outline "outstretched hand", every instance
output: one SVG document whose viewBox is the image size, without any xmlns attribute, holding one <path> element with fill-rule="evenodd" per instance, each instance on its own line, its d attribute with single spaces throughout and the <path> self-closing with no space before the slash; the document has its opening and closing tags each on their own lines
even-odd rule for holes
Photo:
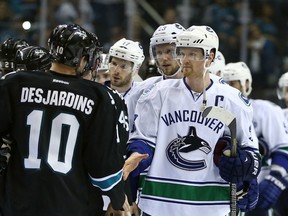
<svg viewBox="0 0 288 216">
<path fill-rule="evenodd" d="M 149 154 L 142 154 L 135 152 L 133 152 L 125 162 L 123 169 L 123 179 L 126 180 L 131 172 L 137 168 L 140 162 L 144 159 L 148 158 L 149 156 Z"/>
</svg>

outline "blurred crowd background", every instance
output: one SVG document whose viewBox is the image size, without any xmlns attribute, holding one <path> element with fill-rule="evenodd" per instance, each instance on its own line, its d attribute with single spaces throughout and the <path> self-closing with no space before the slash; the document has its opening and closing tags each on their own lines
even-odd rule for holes
<svg viewBox="0 0 288 216">
<path fill-rule="evenodd" d="M 178 22 L 187 28 L 194 24 L 199 25 L 203 24 L 211 26 L 216 32 L 221 40 L 219 50 L 223 53 L 227 63 L 241 61 L 245 61 L 250 68 L 253 75 L 253 90 L 255 97 L 277 101 L 276 90 L 278 79 L 283 73 L 288 71 L 288 0 L 282 0 L 155 0 L 37 0 L 0 0 L 0 42 L 10 37 L 25 39 L 32 45 L 38 45 L 47 47 L 47 39 L 51 31 L 56 25 L 64 23 L 76 23 L 93 32 L 98 36 L 104 48 L 104 52 L 108 52 L 111 45 L 122 37 L 133 40 L 137 40 L 142 44 L 146 57 L 145 63 L 142 67 L 139 75 L 144 79 L 148 76 L 154 75 L 155 71 L 149 60 L 149 41 L 154 31 L 160 24 Z"/>
</svg>

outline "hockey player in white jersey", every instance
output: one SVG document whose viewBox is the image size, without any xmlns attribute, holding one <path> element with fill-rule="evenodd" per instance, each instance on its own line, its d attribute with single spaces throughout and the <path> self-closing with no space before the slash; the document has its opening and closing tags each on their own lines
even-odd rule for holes
<svg viewBox="0 0 288 216">
<path fill-rule="evenodd" d="M 178 23 L 169 24 L 161 25 L 156 29 L 152 36 L 150 40 L 149 52 L 151 60 L 155 60 L 157 67 L 158 71 L 162 76 L 162 80 L 165 79 L 175 78 L 178 79 L 183 77 L 180 67 L 174 57 L 175 50 L 176 36 L 185 30 L 183 26 Z"/>
<path fill-rule="evenodd" d="M 169 79 L 179 79 L 184 77 L 177 62 L 174 57 L 175 50 L 176 36 L 178 33 L 182 32 L 186 29 L 178 23 L 174 23 L 170 24 L 161 25 L 156 29 L 152 36 L 150 40 L 150 48 L 149 46 L 150 59 L 156 62 L 157 71 L 162 75 L 149 78 L 136 85 L 134 85 L 132 91 L 129 92 L 129 101 L 125 98 L 127 105 L 128 103 L 129 114 L 130 118 L 134 117 L 134 113 L 137 102 L 139 98 L 142 94 L 145 89 L 149 88 L 158 82 Z M 137 197 L 137 192 L 140 187 L 141 190 L 141 185 L 137 176 L 133 181 L 134 184 L 131 186 L 133 193 L 133 200 L 136 201 Z M 134 128 L 133 126 L 131 132 L 133 132 Z"/>
<path fill-rule="evenodd" d="M 287 176 L 288 164 L 288 138 L 287 123 L 279 106 L 267 100 L 251 99 L 252 106 L 254 110 L 253 121 L 254 126 L 259 142 L 259 148 L 262 155 L 262 169 L 259 175 L 259 199 L 256 208 L 250 212 L 246 213 L 246 215 L 257 216 L 268 216 L 268 212 L 267 210 L 273 207 L 283 190 L 288 186 L 288 181 L 283 177 Z M 238 62 L 234 63 L 230 63 L 225 66 L 222 76 L 225 82 L 238 89 L 247 97 L 248 97 L 252 89 L 252 78 L 250 70 L 244 62 Z"/>
<path fill-rule="evenodd" d="M 287 120 L 288 120 L 288 72 L 287 72 L 283 74 L 282 74 L 280 78 L 279 78 L 277 90 L 277 94 L 278 98 L 280 101 L 283 108 L 284 114 Z"/>
<path fill-rule="evenodd" d="M 136 108 L 135 130 L 130 139 L 128 149 L 129 156 L 124 166 L 124 179 L 133 170 L 132 175 L 136 175 L 148 168 L 138 205 L 145 215 L 160 216 L 158 215 L 173 216 L 177 215 L 186 216 L 199 216 L 206 215 L 221 216 L 229 214 L 230 196 L 229 182 L 239 183 L 256 179 L 259 167 L 257 141 L 252 139 L 251 131 L 253 127 L 252 122 L 253 111 L 248 100 L 241 96 L 239 91 L 227 85 L 216 84 L 210 77 L 207 69 L 213 60 L 218 49 L 219 39 L 213 29 L 207 26 L 192 26 L 187 30 L 177 35 L 176 45 L 177 57 L 181 64 L 181 68 L 184 75 L 184 79 L 176 79 L 160 82 L 145 91 L 138 101 Z M 229 132 L 224 124 L 216 119 L 202 117 L 203 105 L 203 91 L 205 87 L 207 106 L 220 106 L 236 115 L 237 121 L 238 157 L 232 158 L 221 153 L 218 159 L 213 154 L 218 140 Z M 218 166 L 214 162 L 213 157 Z"/>
<path fill-rule="evenodd" d="M 127 126 L 130 133 L 133 124 L 134 108 L 131 112 L 130 98 L 133 93 L 135 86 L 140 82 L 134 82 L 133 77 L 138 73 L 141 66 L 145 58 L 141 44 L 137 41 L 130 40 L 123 38 L 116 42 L 110 47 L 108 55 L 108 68 L 110 76 L 110 79 L 103 84 L 117 91 L 124 99 L 127 106 L 128 114 L 128 120 L 129 124 Z M 105 211 L 107 206 L 107 215 L 116 215 L 119 214 L 112 209 L 111 205 L 106 206 L 110 201 L 104 196 L 104 209 Z M 132 199 L 129 199 L 129 204 L 132 205 Z M 126 182 L 128 186 L 129 188 L 129 183 Z"/>
<path fill-rule="evenodd" d="M 139 82 L 133 82 L 133 76 L 138 73 L 141 66 L 145 58 L 141 44 L 138 42 L 123 38 L 119 40 L 110 48 L 108 57 L 109 61 L 109 65 L 110 81 L 106 82 L 105 81 L 105 85 L 109 86 L 113 89 L 117 90 L 124 98 L 128 109 L 129 123 L 129 128 L 131 132 L 133 122 L 134 112 L 131 108 L 130 102 L 130 98 L 135 88 Z"/>
<path fill-rule="evenodd" d="M 155 61 L 157 67 L 157 71 L 162 75 L 160 76 L 155 76 L 147 79 L 140 83 L 137 87 L 133 93 L 133 96 L 131 96 L 131 104 L 132 102 L 131 109 L 135 110 L 136 103 L 141 95 L 145 89 L 151 86 L 160 81 L 167 79 L 178 79 L 183 78 L 183 74 L 181 71 L 180 67 L 174 57 L 176 39 L 176 35 L 185 30 L 183 26 L 178 23 L 169 24 L 161 25 L 156 29 L 152 36 L 150 40 L 149 52 L 151 60 Z"/>
<path fill-rule="evenodd" d="M 281 106 L 285 117 L 288 122 L 288 72 L 287 72 L 283 74 L 282 74 L 278 81 L 277 95 L 279 100 L 280 100 L 280 106 Z M 277 202 L 274 207 L 275 215 L 281 215 L 279 216 L 285 215 L 288 211 L 288 189 L 286 188 L 281 194 Z M 288 176 L 286 176 L 287 181 L 288 180 Z"/>
</svg>

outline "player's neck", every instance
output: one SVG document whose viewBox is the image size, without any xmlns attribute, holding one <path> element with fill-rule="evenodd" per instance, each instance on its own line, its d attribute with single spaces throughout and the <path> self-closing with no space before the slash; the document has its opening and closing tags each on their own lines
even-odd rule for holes
<svg viewBox="0 0 288 216">
<path fill-rule="evenodd" d="M 185 77 L 185 80 L 188 85 L 192 91 L 197 92 L 203 92 L 203 77 L 201 76 L 193 76 L 192 75 Z M 210 85 L 211 81 L 208 73 L 206 73 L 206 75 L 204 79 L 204 85 L 206 89 L 209 85 Z"/>
<path fill-rule="evenodd" d="M 167 79 L 179 79 L 183 78 L 184 75 L 183 74 L 180 68 L 178 68 L 178 69 L 174 74 L 170 75 L 165 75 L 164 73 L 164 78 Z"/>
<path fill-rule="evenodd" d="M 123 86 L 116 86 L 111 83 L 111 87 L 110 85 L 111 88 L 116 90 L 120 93 L 124 93 L 128 91 L 132 86 L 132 79 L 131 82 L 128 82 L 130 83 Z"/>
<path fill-rule="evenodd" d="M 68 75 L 76 75 L 76 73 L 75 68 L 62 64 L 53 62 L 51 68 L 49 69 L 57 73 Z"/>
</svg>

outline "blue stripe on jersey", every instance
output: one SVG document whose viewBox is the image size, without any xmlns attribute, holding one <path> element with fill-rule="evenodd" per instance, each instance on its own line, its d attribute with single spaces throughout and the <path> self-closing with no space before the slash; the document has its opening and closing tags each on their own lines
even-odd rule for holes
<svg viewBox="0 0 288 216">
<path fill-rule="evenodd" d="M 148 158 L 144 159 L 140 162 L 138 166 L 131 174 L 132 175 L 137 176 L 142 172 L 148 167 L 151 165 L 154 152 L 154 147 L 153 150 L 149 144 L 146 140 L 136 139 L 130 139 L 129 142 L 127 150 L 127 155 L 130 156 L 133 152 L 137 152 L 140 154 L 148 154 L 149 156 Z"/>
<path fill-rule="evenodd" d="M 89 175 L 93 186 L 100 188 L 103 191 L 108 191 L 114 187 L 117 184 L 121 181 L 123 175 L 122 168 L 120 171 L 114 174 L 101 178 L 93 178 L 93 177 Z"/>
<path fill-rule="evenodd" d="M 128 141 L 128 145 L 136 141 L 139 141 L 140 143 L 140 141 L 145 143 L 152 148 L 155 149 L 156 144 L 153 142 L 151 142 L 147 140 L 141 139 L 137 139 L 133 138 Z"/>
</svg>

